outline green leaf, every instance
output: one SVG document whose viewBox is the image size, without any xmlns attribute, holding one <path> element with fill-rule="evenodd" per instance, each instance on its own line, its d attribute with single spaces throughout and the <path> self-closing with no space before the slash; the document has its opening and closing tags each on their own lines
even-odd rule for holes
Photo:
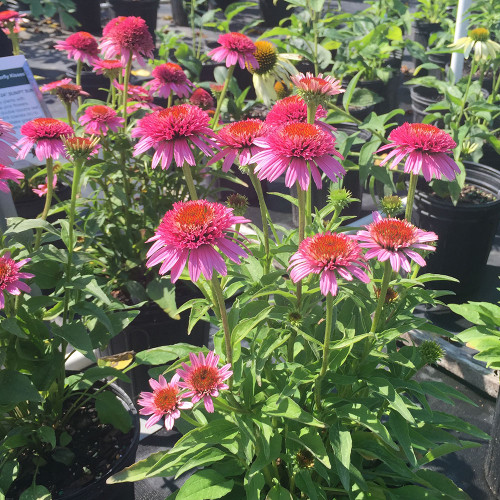
<svg viewBox="0 0 500 500">
<path fill-rule="evenodd" d="M 281 397 L 277 393 L 268 398 L 262 409 L 262 413 L 272 416 L 284 417 L 296 421 L 315 427 L 324 428 L 325 424 L 321 422 L 304 410 L 295 402 L 290 397 Z"/>
<path fill-rule="evenodd" d="M 150 456 L 145 459 L 141 460 L 130 466 L 125 468 L 107 479 L 106 484 L 113 484 L 125 482 L 133 482 L 148 478 L 148 472 L 162 459 L 166 457 L 171 457 L 172 455 L 171 451 L 160 451 L 150 455 Z"/>
<path fill-rule="evenodd" d="M 29 401 L 41 402 L 42 398 L 30 379 L 25 375 L 13 370 L 2 369 L 0 372 L 0 405 L 15 405 L 22 402 Z"/>
<path fill-rule="evenodd" d="M 351 464 L 351 460 L 352 440 L 350 432 L 346 430 L 337 422 L 330 427 L 329 435 L 330 441 L 332 445 L 332 449 L 334 454 L 336 469 L 343 486 L 346 491 L 350 491 L 350 475 L 349 471 Z"/>
<path fill-rule="evenodd" d="M 24 332 L 19 326 L 17 322 L 16 318 L 10 317 L 4 319 L 0 324 L 0 328 L 1 328 L 15 336 L 19 338 L 27 339 L 28 337 Z"/>
<path fill-rule="evenodd" d="M 142 351 L 136 354 L 135 358 L 138 364 L 155 365 L 159 365 L 169 363 L 169 362 L 179 358 L 185 358 L 192 352 L 202 352 L 207 353 L 207 349 L 204 347 L 199 347 L 184 343 L 178 343 L 178 344 L 167 346 L 163 346 Z"/>
<path fill-rule="evenodd" d="M 74 389 L 78 388 L 80 382 L 86 382 L 81 388 L 87 387 L 100 380 L 109 377 L 117 378 L 126 382 L 130 382 L 129 377 L 124 373 L 118 369 L 108 366 L 97 366 L 87 369 L 85 372 L 70 376 L 66 380 L 66 384 L 69 386 L 75 384 Z"/>
<path fill-rule="evenodd" d="M 111 321 L 101 307 L 98 306 L 92 302 L 84 301 L 86 302 L 80 302 L 74 305 L 73 308 L 74 311 L 82 316 L 89 316 L 94 317 L 102 323 L 109 331 L 109 333 L 113 335 L 115 333 Z"/>
<path fill-rule="evenodd" d="M 215 448 L 209 448 L 203 450 L 199 453 L 193 457 L 184 465 L 180 467 L 176 473 L 175 478 L 176 479 L 185 472 L 186 472 L 194 468 L 201 467 L 212 464 L 216 462 L 221 460 L 227 456 L 227 453 L 219 449 Z"/>
<path fill-rule="evenodd" d="M 37 434 L 40 439 L 42 442 L 50 444 L 53 449 L 56 445 L 56 437 L 54 429 L 51 427 L 46 426 L 42 426 L 37 429 Z"/>
<path fill-rule="evenodd" d="M 418 466 L 421 466 L 431 462 L 445 455 L 459 451 L 465 449 L 479 447 L 483 445 L 482 443 L 473 442 L 464 440 L 457 443 L 445 443 L 440 445 L 436 447 L 431 450 L 418 460 Z"/>
<path fill-rule="evenodd" d="M 34 484 L 29 488 L 21 493 L 19 500 L 49 500 L 52 498 L 50 493 L 48 489 L 43 486 Z"/>
<path fill-rule="evenodd" d="M 105 391 L 95 395 L 95 405 L 99 419 L 104 424 L 110 424 L 124 433 L 128 432 L 132 426 L 132 420 L 131 416 L 115 394 L 109 391 Z"/>
<path fill-rule="evenodd" d="M 202 498 L 205 500 L 211 500 L 221 498 L 227 494 L 232 490 L 234 484 L 234 480 L 228 480 L 223 476 L 215 471 L 210 469 L 204 469 L 195 473 L 186 481 L 177 494 L 176 500 L 199 500 Z"/>
<path fill-rule="evenodd" d="M 278 484 L 275 484 L 270 490 L 266 497 L 266 500 L 292 500 L 292 496 L 289 491 Z"/>
<path fill-rule="evenodd" d="M 360 71 L 351 79 L 349 83 L 343 96 L 343 101 L 342 101 L 344 109 L 348 111 L 351 100 L 355 89 L 357 84 L 363 73 L 364 72 Z"/>
<path fill-rule="evenodd" d="M 1 492 L 6 492 L 9 488 L 13 481 L 17 478 L 19 470 L 19 466 L 17 462 L 13 460 L 9 461 L 6 461 L 0 469 L 0 498 L 5 499 L 5 497 L 1 498 Z"/>
<path fill-rule="evenodd" d="M 43 229 L 48 232 L 52 234 L 59 235 L 58 231 L 49 223 L 41 219 L 32 219 L 12 218 L 8 218 L 8 228 L 4 234 L 5 236 L 29 230 L 36 229 Z"/>
<path fill-rule="evenodd" d="M 369 381 L 369 385 L 389 402 L 389 406 L 399 413 L 404 418 L 408 421 L 413 423 L 414 419 L 403 399 L 395 390 L 388 380 L 381 377 L 372 377 Z"/>
<path fill-rule="evenodd" d="M 238 322 L 238 323 L 233 329 L 231 336 L 233 345 L 241 342 L 256 326 L 267 318 L 273 309 L 273 306 L 269 306 L 260 312 L 254 317 L 250 318 L 246 318 Z"/>
<path fill-rule="evenodd" d="M 331 468 L 331 464 L 322 440 L 317 430 L 307 427 L 301 429 L 299 434 L 290 430 L 286 437 L 298 443 L 303 447 L 307 448 L 323 465 L 329 469 Z"/>
<path fill-rule="evenodd" d="M 72 346 L 90 360 L 95 362 L 97 361 L 94 353 L 92 344 L 87 330 L 83 324 L 79 321 L 74 321 L 61 326 L 52 325 L 52 331 L 55 335 L 64 339 Z"/>
<path fill-rule="evenodd" d="M 180 318 L 179 314 L 176 314 L 177 306 L 176 307 L 175 288 L 175 284 L 171 283 L 170 279 L 154 279 L 148 284 L 146 290 L 149 297 L 161 307 L 165 313 L 174 319 L 179 320 Z"/>
<path fill-rule="evenodd" d="M 417 460 L 412 446 L 410 437 L 409 433 L 409 429 L 407 419 L 403 418 L 399 413 L 394 412 L 390 414 L 390 419 L 389 423 L 395 437 L 399 443 L 410 463 L 413 467 L 417 467 Z"/>
<path fill-rule="evenodd" d="M 95 279 L 93 279 L 86 285 L 85 290 L 87 291 L 94 296 L 103 302 L 107 305 L 111 304 L 110 300 L 100 287 Z"/>
</svg>

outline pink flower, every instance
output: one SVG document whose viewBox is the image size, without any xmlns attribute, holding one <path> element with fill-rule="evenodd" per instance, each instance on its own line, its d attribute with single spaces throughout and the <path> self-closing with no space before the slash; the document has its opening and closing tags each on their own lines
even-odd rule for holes
<svg viewBox="0 0 500 500">
<path fill-rule="evenodd" d="M 69 78 L 64 78 L 64 79 L 52 82 L 51 82 L 40 87 L 39 90 L 42 92 L 51 92 L 64 85 L 71 84 L 72 80 Z"/>
<path fill-rule="evenodd" d="M 26 123 L 22 126 L 20 131 L 23 136 L 15 145 L 20 148 L 17 158 L 24 159 L 33 147 L 35 150 L 35 154 L 40 161 L 50 158 L 57 159 L 61 156 L 65 157 L 65 153 L 62 138 L 73 134 L 73 130 L 71 126 L 59 120 L 51 118 L 37 118 Z"/>
<path fill-rule="evenodd" d="M 115 110 L 105 105 L 94 105 L 86 108 L 84 114 L 79 118 L 79 122 L 83 125 L 85 125 L 85 133 L 98 135 L 101 133 L 105 136 L 109 130 L 116 132 L 123 125 L 124 119 L 118 116 Z"/>
<path fill-rule="evenodd" d="M 0 257 L 0 309 L 4 308 L 5 304 L 5 300 L 4 293 L 6 292 L 12 295 L 20 295 L 21 291 L 28 293 L 32 290 L 27 284 L 19 280 L 33 278 L 34 274 L 23 272 L 19 272 L 22 266 L 32 259 L 27 258 L 16 262 L 10 257 L 10 252 L 6 252 L 3 256 Z"/>
<path fill-rule="evenodd" d="M 265 123 L 257 119 L 248 119 L 248 120 L 237 122 L 227 125 L 220 130 L 216 138 L 218 146 L 222 149 L 208 162 L 209 165 L 224 158 L 222 169 L 225 173 L 228 171 L 237 157 L 239 158 L 240 165 L 246 165 L 250 162 L 250 158 L 263 149 L 254 145 L 254 140 L 267 134 L 268 128 Z"/>
<path fill-rule="evenodd" d="M 412 123 L 405 123 L 390 132 L 388 139 L 393 143 L 379 147 L 378 152 L 389 149 L 394 148 L 380 163 L 381 167 L 392 159 L 390 168 L 394 169 L 403 158 L 408 155 L 404 167 L 404 172 L 417 175 L 421 172 L 427 182 L 433 178 L 440 179 L 444 176 L 450 181 L 454 180 L 460 170 L 456 163 L 447 155 L 457 145 L 449 134 L 430 124 Z"/>
<path fill-rule="evenodd" d="M 324 75 L 319 73 L 317 77 L 310 73 L 303 74 L 303 72 L 290 77 L 292 83 L 296 86 L 299 93 L 306 101 L 314 96 L 333 96 L 346 91 L 341 88 L 340 82 L 329 75 L 323 76 Z"/>
<path fill-rule="evenodd" d="M 105 74 L 109 78 L 116 78 L 119 74 L 121 69 L 122 74 L 125 75 L 125 69 L 120 59 L 96 59 L 93 63 L 93 67 L 96 74 Z"/>
<path fill-rule="evenodd" d="M 11 10 L 0 11 L 0 26 L 3 32 L 8 36 L 21 31 L 20 25 L 26 16 L 25 14 L 20 14 L 19 12 Z"/>
<path fill-rule="evenodd" d="M 273 126 L 280 126 L 289 123 L 296 122 L 307 123 L 307 105 L 303 99 L 299 96 L 296 95 L 292 96 L 286 97 L 276 102 L 267 115 L 265 120 L 268 125 Z M 315 124 L 322 128 L 325 132 L 333 132 L 335 128 L 321 121 L 320 119 L 326 117 L 327 113 L 323 107 L 319 105 L 316 111 L 315 120 Z"/>
<path fill-rule="evenodd" d="M 98 44 L 94 36 L 89 33 L 84 31 L 80 31 L 71 35 L 65 40 L 55 45 L 54 48 L 61 51 L 68 51 L 68 57 L 77 61 L 81 61 L 91 65 L 98 57 Z"/>
<path fill-rule="evenodd" d="M 99 138 L 95 137 L 90 138 L 88 137 L 80 137 L 74 136 L 72 137 L 65 137 L 63 141 L 66 152 L 69 157 L 75 159 L 87 159 L 96 154 L 97 154 L 100 147 Z"/>
<path fill-rule="evenodd" d="M 297 180 L 302 190 L 307 190 L 309 185 L 309 173 L 308 164 L 317 187 L 321 189 L 321 175 L 317 167 L 322 169 L 329 178 L 334 181 L 341 178 L 346 172 L 340 163 L 330 155 L 344 159 L 335 149 L 335 138 L 315 125 L 304 123 L 291 123 L 273 130 L 267 137 L 254 140 L 256 145 L 264 149 L 252 157 L 250 161 L 257 163 L 256 170 L 259 180 L 266 179 L 272 182 L 286 171 L 285 185 L 290 188 Z"/>
<path fill-rule="evenodd" d="M 152 161 L 152 169 L 156 168 L 161 159 L 161 169 L 168 169 L 174 157 L 177 167 L 182 167 L 185 161 L 192 166 L 196 163 L 191 147 L 192 143 L 208 156 L 212 156 L 211 146 L 214 140 L 210 137 L 214 134 L 208 126 L 210 118 L 207 113 L 196 106 L 184 104 L 153 112 L 138 121 L 137 126 L 132 130 L 131 137 L 141 137 L 134 149 L 134 156 L 147 152 L 150 148 L 154 148 L 155 152 Z"/>
<path fill-rule="evenodd" d="M 165 428 L 170 431 L 173 427 L 176 419 L 180 417 L 180 410 L 191 409 L 194 403 L 181 401 L 188 395 L 180 393 L 179 384 L 179 375 L 175 374 L 168 384 L 162 374 L 157 381 L 150 378 L 149 383 L 154 392 L 141 392 L 138 404 L 144 407 L 138 411 L 142 415 L 152 415 L 146 422 L 145 427 L 148 428 L 152 426 L 165 416 Z"/>
<path fill-rule="evenodd" d="M 11 180 L 18 184 L 20 179 L 24 178 L 24 174 L 18 170 L 8 167 L 0 163 L 0 191 L 6 192 L 10 192 L 7 180 Z"/>
<path fill-rule="evenodd" d="M 220 390 L 224 390 L 230 388 L 223 382 L 232 376 L 231 365 L 227 364 L 220 368 L 217 367 L 219 360 L 219 356 L 215 355 L 213 351 L 209 351 L 206 358 L 201 351 L 197 356 L 193 353 L 189 354 L 191 366 L 182 363 L 183 369 L 178 369 L 176 373 L 185 380 L 177 385 L 183 388 L 187 388 L 189 391 L 185 393 L 185 397 L 191 397 L 194 404 L 203 399 L 206 410 L 210 413 L 214 412 L 212 397 L 218 397 Z"/>
<path fill-rule="evenodd" d="M 175 94 L 179 97 L 188 97 L 190 92 L 190 87 L 193 87 L 192 81 L 188 80 L 182 68 L 177 64 L 169 62 L 157 66 L 153 69 L 152 74 L 154 78 L 147 84 L 153 92 L 158 92 L 160 97 L 168 98 L 171 93 Z"/>
<path fill-rule="evenodd" d="M 214 108 L 215 104 L 214 100 L 211 94 L 205 90 L 201 88 L 196 88 L 193 92 L 189 99 L 190 103 L 199 107 L 204 110 L 208 110 Z"/>
<path fill-rule="evenodd" d="M 223 258 L 214 247 L 217 247 L 226 256 L 235 263 L 240 264 L 240 257 L 246 258 L 247 253 L 238 246 L 236 240 L 228 235 L 233 225 L 250 221 L 242 217 L 233 215 L 233 211 L 222 204 L 205 200 L 194 200 L 186 202 L 175 202 L 172 209 L 166 213 L 158 228 L 154 237 L 150 238 L 147 242 L 155 242 L 147 253 L 148 260 L 146 266 L 151 267 L 162 262 L 159 272 L 160 276 L 171 270 L 171 281 L 175 282 L 182 272 L 189 257 L 188 268 L 191 280 L 196 283 L 202 272 L 206 279 L 212 279 L 213 268 L 222 275 L 227 275 L 227 268 Z"/>
<path fill-rule="evenodd" d="M 418 249 L 430 251 L 434 251 L 435 247 L 425 243 L 435 241 L 439 238 L 435 233 L 424 231 L 416 227 L 407 221 L 394 218 L 387 218 L 383 219 L 378 212 L 374 212 L 373 217 L 374 221 L 363 230 L 358 232 L 356 237 L 360 241 L 359 245 L 364 248 L 368 248 L 365 257 L 368 259 L 376 257 L 381 263 L 389 259 L 393 270 L 399 272 L 400 266 L 409 273 L 411 269 L 407 257 L 414 261 L 420 266 L 425 266 L 426 262 L 414 249 Z"/>
<path fill-rule="evenodd" d="M 294 283 L 303 279 L 310 274 L 320 274 L 320 291 L 325 296 L 329 293 L 334 296 L 337 294 L 338 286 L 336 274 L 349 281 L 353 280 L 353 276 L 366 283 L 371 280 L 361 268 L 367 268 L 361 249 L 353 237 L 342 233 L 335 233 L 325 232 L 306 238 L 300 243 L 298 251 L 291 257 L 289 269 L 291 278 Z"/>
<path fill-rule="evenodd" d="M 130 16 L 123 18 L 116 18 L 110 21 L 103 31 L 103 38 L 100 45 L 103 54 L 106 59 L 110 59 L 120 57 L 123 65 L 127 64 L 130 58 L 136 59 L 139 64 L 143 65 L 146 63 L 142 57 L 153 58 L 154 43 L 145 21 L 141 17 Z"/>
<path fill-rule="evenodd" d="M 256 46 L 249 37 L 241 33 L 235 32 L 219 35 L 218 42 L 221 46 L 214 49 L 207 54 L 216 62 L 221 62 L 225 61 L 226 67 L 230 67 L 239 63 L 241 69 L 244 69 L 246 64 L 250 64 L 255 69 L 259 68 L 258 62 L 254 56 L 256 50 Z"/>
<path fill-rule="evenodd" d="M 135 103 L 128 106 L 126 111 L 130 114 L 140 109 L 144 109 L 149 110 L 160 108 L 160 107 L 154 104 L 153 101 L 154 99 L 151 93 L 147 89 L 142 86 L 137 85 L 133 85 L 129 83 L 127 92 L 130 97 L 127 102 Z M 120 84 L 116 80 L 112 83 L 116 88 L 122 92 L 124 91 L 124 85 Z"/>
<path fill-rule="evenodd" d="M 45 196 L 47 195 L 48 189 L 48 179 L 46 178 L 44 184 L 40 184 L 36 186 L 38 187 L 31 190 L 40 197 Z M 52 185 L 54 189 L 55 188 L 57 183 L 57 175 L 53 175 L 53 181 Z"/>
<path fill-rule="evenodd" d="M 16 143 L 16 137 L 13 132 L 13 127 L 11 124 L 0 119 L 0 163 L 6 165 L 12 164 L 12 159 L 10 158 L 16 156 L 12 146 Z"/>
</svg>

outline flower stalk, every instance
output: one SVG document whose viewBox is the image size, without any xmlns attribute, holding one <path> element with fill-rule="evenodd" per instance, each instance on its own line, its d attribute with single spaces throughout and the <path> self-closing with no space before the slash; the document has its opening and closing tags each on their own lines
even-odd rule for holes
<svg viewBox="0 0 500 500">
<path fill-rule="evenodd" d="M 409 222 L 411 222 L 412 213 L 414 200 L 416 189 L 418 178 L 418 174 L 410 173 L 410 181 L 408 190 L 406 207 L 405 212 L 405 219 Z"/>
<path fill-rule="evenodd" d="M 192 200 L 198 200 L 198 197 L 191 170 L 191 166 L 185 161 L 183 162 L 182 168 L 188 189 L 190 196 Z"/>
<path fill-rule="evenodd" d="M 227 75 L 225 80 L 224 85 L 218 100 L 216 110 L 214 115 L 212 119 L 212 129 L 215 130 L 218 125 L 221 108 L 223 102 L 230 82 L 234 72 L 235 65 L 231 65 L 228 69 Z"/>
<path fill-rule="evenodd" d="M 41 220 L 46 221 L 48 213 L 50 209 L 54 190 L 53 184 L 54 176 L 53 163 L 53 159 L 49 157 L 46 159 L 47 181 L 47 191 L 44 208 L 40 217 Z M 37 230 L 34 247 L 34 251 L 38 250 L 40 246 L 42 233 L 42 229 L 38 228 Z"/>
<path fill-rule="evenodd" d="M 387 293 L 392 274 L 392 269 L 391 264 L 389 259 L 384 262 L 384 272 L 379 296 L 370 331 L 372 333 L 376 333 L 378 329 L 381 315 L 383 307 L 384 306 Z"/>
</svg>

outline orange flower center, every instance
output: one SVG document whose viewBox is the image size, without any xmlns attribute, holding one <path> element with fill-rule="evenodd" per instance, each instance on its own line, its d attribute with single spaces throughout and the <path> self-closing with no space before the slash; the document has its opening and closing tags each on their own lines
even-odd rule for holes
<svg viewBox="0 0 500 500">
<path fill-rule="evenodd" d="M 3 259 L 1 260 L 0 261 L 0 286 L 1 286 L 11 281 L 9 279 L 12 275 L 12 267 L 8 260 L 4 259 Z"/>
<path fill-rule="evenodd" d="M 192 203 L 187 203 L 180 209 L 176 215 L 175 221 L 179 228 L 184 231 L 188 231 L 202 227 L 213 218 L 214 212 L 213 208 L 204 204 Z"/>
<path fill-rule="evenodd" d="M 395 250 L 402 247 L 408 247 L 416 240 L 416 228 L 411 224 L 406 221 L 395 219 L 383 219 L 372 225 L 372 229 L 375 240 L 385 248 Z"/>
<path fill-rule="evenodd" d="M 316 261 L 325 262 L 335 260 L 340 257 L 344 257 L 347 258 L 351 252 L 352 243 L 349 239 L 337 234 L 325 234 L 312 240 L 309 249 L 311 255 Z"/>
<path fill-rule="evenodd" d="M 470 37 L 474 41 L 484 42 L 488 40 L 490 35 L 489 30 L 485 28 L 480 27 L 470 31 L 469 35 Z"/>
<path fill-rule="evenodd" d="M 177 389 L 172 387 L 164 388 L 155 391 L 154 401 L 154 405 L 160 410 L 164 412 L 168 412 L 173 410 L 176 408 L 178 401 L 178 393 Z"/>
<path fill-rule="evenodd" d="M 283 131 L 285 135 L 292 136 L 298 136 L 301 138 L 311 138 L 318 135 L 318 129 L 314 125 L 306 123 L 291 123 L 283 127 Z"/>
<path fill-rule="evenodd" d="M 218 369 L 213 367 L 207 366 L 201 366 L 195 370 L 191 377 L 191 384 L 194 389 L 199 392 L 205 392 L 210 390 L 216 388 L 219 381 L 219 374 Z"/>
</svg>

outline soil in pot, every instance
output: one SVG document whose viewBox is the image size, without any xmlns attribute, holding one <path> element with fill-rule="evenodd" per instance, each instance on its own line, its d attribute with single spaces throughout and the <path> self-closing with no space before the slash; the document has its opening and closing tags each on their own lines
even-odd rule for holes
<svg viewBox="0 0 500 500">
<path fill-rule="evenodd" d="M 120 388 L 111 385 L 111 390 L 116 394 L 132 418 L 132 429 L 125 434 L 109 424 L 100 424 L 93 400 L 76 412 L 64 429 L 72 438 L 69 447 L 76 456 L 70 466 L 48 458 L 47 464 L 39 468 L 36 480 L 37 484 L 45 486 L 51 493 L 54 500 L 99 500 L 104 498 L 109 500 L 133 498 L 133 482 L 106 486 L 106 479 L 120 470 L 134 463 L 140 432 L 138 413 L 132 401 Z M 31 453 L 20 457 L 20 472 L 17 480 L 13 483 L 6 496 L 7 500 L 17 500 L 22 492 L 32 484 L 34 472 Z M 75 401 L 70 398 L 66 402 L 68 408 Z"/>
<path fill-rule="evenodd" d="M 439 238 L 436 251 L 431 253 L 426 259 L 428 265 L 421 271 L 452 276 L 458 279 L 460 283 L 437 281 L 430 284 L 433 289 L 448 290 L 455 292 L 457 296 L 451 296 L 440 299 L 449 302 L 458 302 L 469 300 L 477 290 L 480 283 L 480 277 L 485 268 L 491 248 L 500 220 L 500 172 L 487 166 L 464 161 L 466 168 L 466 184 L 469 186 L 464 189 L 462 201 L 455 206 L 448 200 L 444 200 L 429 192 L 417 191 L 412 220 L 419 228 L 435 232 Z"/>
<path fill-rule="evenodd" d="M 134 320 L 123 332 L 112 338 L 106 349 L 102 351 L 102 356 L 113 355 L 128 351 L 138 352 L 148 349 L 165 345 L 172 345 L 178 343 L 186 343 L 200 347 L 208 345 L 209 324 L 204 321 L 199 321 L 190 334 L 187 333 L 190 310 L 182 312 L 179 320 L 173 319 L 154 302 L 150 302 L 141 308 L 139 314 Z M 117 381 L 118 385 L 128 393 L 135 401 L 142 391 L 150 391 L 149 381 L 150 377 L 148 372 L 151 367 L 143 365 L 135 368 L 127 373 L 132 382 L 128 383 Z M 176 287 L 176 302 L 178 306 L 194 298 L 202 298 L 202 293 L 178 280 Z"/>
</svg>

